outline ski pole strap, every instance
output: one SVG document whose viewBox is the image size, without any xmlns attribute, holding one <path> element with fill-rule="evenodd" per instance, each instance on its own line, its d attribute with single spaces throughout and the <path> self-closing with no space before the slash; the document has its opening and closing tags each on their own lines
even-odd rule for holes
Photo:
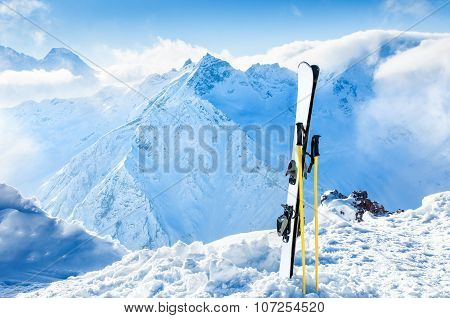
<svg viewBox="0 0 450 318">
<path fill-rule="evenodd" d="M 305 131 L 303 123 L 296 123 L 297 142 L 296 146 L 303 146 L 304 142 L 304 133 Z"/>
</svg>

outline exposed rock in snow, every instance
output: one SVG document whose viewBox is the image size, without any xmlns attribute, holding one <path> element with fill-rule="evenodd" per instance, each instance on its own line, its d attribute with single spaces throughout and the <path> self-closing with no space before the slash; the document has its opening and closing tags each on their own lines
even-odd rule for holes
<svg viewBox="0 0 450 318">
<path fill-rule="evenodd" d="M 350 210 L 346 208 L 347 212 L 342 210 L 338 211 L 340 215 L 345 215 L 347 220 L 354 220 L 359 222 L 363 221 L 363 216 L 366 212 L 371 214 L 371 216 L 387 216 L 392 212 L 385 210 L 384 206 L 377 202 L 378 201 L 373 201 L 368 197 L 368 193 L 365 191 L 353 191 L 349 196 L 345 196 L 337 190 L 329 190 L 324 193 L 321 197 L 321 204 L 333 206 L 333 205 L 344 206 L 349 206 L 354 208 Z"/>
<path fill-rule="evenodd" d="M 38 207 L 35 201 L 23 198 L 18 191 L 7 185 L 0 183 L 0 297 L 10 296 L 23 290 L 28 290 L 56 280 L 65 278 L 101 268 L 118 260 L 128 251 L 118 243 L 108 238 L 101 238 L 87 232 L 80 224 L 68 223 L 59 219 L 50 217 Z"/>
<path fill-rule="evenodd" d="M 330 200 L 320 207 L 320 285 L 319 297 L 450 297 L 450 283 L 448 279 L 448 264 L 450 260 L 448 233 L 450 222 L 450 191 L 427 196 L 420 208 L 387 217 L 368 219 L 361 223 L 348 220 L 336 211 L 344 209 L 355 209 L 341 199 Z M 179 242 L 170 247 L 132 252 L 119 261 L 101 270 L 63 281 L 52 283 L 49 287 L 21 296 L 30 297 L 249 297 L 302 297 L 300 255 L 297 255 L 294 280 L 280 279 L 277 272 L 282 241 L 274 231 L 262 231 L 231 236 L 205 245 L 197 241 L 189 245 Z M 308 296 L 316 296 L 314 289 L 314 248 L 313 222 L 306 226 L 307 288 Z"/>
</svg>

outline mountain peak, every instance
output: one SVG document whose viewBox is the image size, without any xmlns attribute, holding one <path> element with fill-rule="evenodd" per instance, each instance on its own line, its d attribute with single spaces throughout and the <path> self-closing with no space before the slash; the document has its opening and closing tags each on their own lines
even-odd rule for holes
<svg viewBox="0 0 450 318">
<path fill-rule="evenodd" d="M 65 48 L 52 48 L 46 56 L 40 61 L 41 65 L 44 69 L 51 70 L 62 68 L 66 68 L 76 75 L 91 76 L 94 72 L 88 65 L 83 62 L 80 57 L 70 50 Z"/>
<path fill-rule="evenodd" d="M 246 70 L 245 74 L 246 73 L 251 76 L 255 76 L 256 74 L 263 75 L 267 77 L 275 76 L 279 74 L 283 74 L 285 78 L 290 76 L 287 74 L 294 74 L 294 73 L 286 68 L 282 67 L 277 63 L 271 64 L 264 64 L 256 63 Z"/>
<path fill-rule="evenodd" d="M 190 58 L 186 60 L 182 67 L 183 68 L 194 63 L 192 61 Z"/>
<path fill-rule="evenodd" d="M 224 66 L 231 67 L 229 63 L 214 56 L 208 53 L 206 53 L 199 61 L 197 64 L 198 67 L 209 67 L 213 65 Z"/>
<path fill-rule="evenodd" d="M 282 69 L 278 63 L 270 64 L 262 64 L 258 63 L 254 64 L 245 71 L 250 73 L 256 71 L 254 70 L 259 70 L 278 69 L 276 70 Z"/>
<path fill-rule="evenodd" d="M 74 53 L 70 50 L 65 48 L 52 48 L 49 52 L 44 58 L 44 60 L 50 57 L 58 56 L 73 57 L 74 57 L 78 59 L 80 58 Z"/>
<path fill-rule="evenodd" d="M 188 83 L 189 86 L 194 87 L 196 93 L 200 96 L 206 94 L 213 88 L 215 84 L 223 81 L 227 78 L 231 76 L 233 69 L 229 63 L 213 56 L 208 53 L 204 56 L 203 56 L 197 64 L 193 74 L 191 78 Z"/>
</svg>

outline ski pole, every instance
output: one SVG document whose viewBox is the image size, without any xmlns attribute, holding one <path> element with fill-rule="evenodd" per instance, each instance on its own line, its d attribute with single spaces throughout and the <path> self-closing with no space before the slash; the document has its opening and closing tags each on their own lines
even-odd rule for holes
<svg viewBox="0 0 450 318">
<path fill-rule="evenodd" d="M 319 140 L 320 136 L 315 134 L 312 138 L 311 147 L 311 156 L 313 157 L 314 163 L 313 189 L 314 191 L 314 209 L 315 231 L 315 282 L 316 292 L 320 291 L 319 290 L 319 249 L 318 232 L 319 228 L 318 217 L 318 178 L 319 152 Z"/>
<path fill-rule="evenodd" d="M 301 239 L 302 271 L 302 286 L 303 294 L 306 294 L 306 275 L 305 246 L 304 223 L 304 217 L 303 182 L 303 167 L 304 163 L 303 158 L 303 131 L 304 131 L 302 123 L 297 123 L 297 141 L 298 161 L 299 165 L 298 172 L 298 190 L 299 198 L 298 196 L 299 204 L 300 230 Z"/>
</svg>

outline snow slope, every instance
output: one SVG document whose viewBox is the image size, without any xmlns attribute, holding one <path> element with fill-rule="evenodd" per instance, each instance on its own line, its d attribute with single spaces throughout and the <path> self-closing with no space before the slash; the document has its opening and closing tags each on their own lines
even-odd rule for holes
<svg viewBox="0 0 450 318">
<path fill-rule="evenodd" d="M 420 208 L 385 217 L 371 217 L 368 213 L 364 213 L 364 221 L 359 223 L 347 215 L 357 212 L 351 207 L 351 199 L 326 199 L 320 207 L 320 297 L 450 297 L 450 284 L 448 266 L 450 259 L 450 245 L 448 240 L 450 220 L 450 192 L 442 192 L 424 198 Z M 121 260 L 99 271 L 53 283 L 49 287 L 20 296 L 25 297 L 302 297 L 300 258 L 296 258 L 296 272 L 294 280 L 280 279 L 277 274 L 281 241 L 273 230 L 234 235 L 208 244 L 197 242 L 188 245 L 179 242 L 171 247 L 164 247 L 154 250 L 143 250 L 130 253 Z M 307 248 L 308 296 L 317 296 L 314 291 L 313 223 L 309 223 L 306 228 Z"/>
<path fill-rule="evenodd" d="M 79 224 L 65 222 L 59 219 L 50 217 L 38 207 L 35 201 L 23 198 L 17 190 L 5 184 L 0 184 L 0 297 L 11 296 L 21 291 L 35 288 L 56 280 L 98 269 L 120 259 L 128 251 L 116 241 L 106 238 L 101 238 L 89 233 Z"/>
</svg>

